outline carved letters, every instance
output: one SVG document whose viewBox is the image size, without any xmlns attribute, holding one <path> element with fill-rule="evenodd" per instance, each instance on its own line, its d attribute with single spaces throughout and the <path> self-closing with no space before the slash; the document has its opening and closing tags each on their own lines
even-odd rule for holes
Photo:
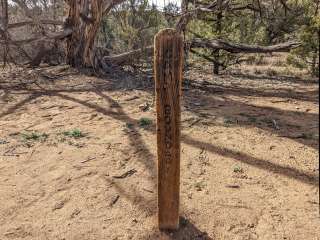
<svg viewBox="0 0 320 240">
<path fill-rule="evenodd" d="M 179 225 L 179 196 L 180 162 L 180 90 L 182 74 L 183 50 L 183 44 L 182 37 L 174 29 L 165 29 L 156 35 L 155 40 L 155 54 L 154 61 L 156 88 L 157 122 L 157 142 L 158 164 L 158 206 L 159 210 L 158 214 L 159 226 L 160 229 L 177 229 Z"/>
</svg>

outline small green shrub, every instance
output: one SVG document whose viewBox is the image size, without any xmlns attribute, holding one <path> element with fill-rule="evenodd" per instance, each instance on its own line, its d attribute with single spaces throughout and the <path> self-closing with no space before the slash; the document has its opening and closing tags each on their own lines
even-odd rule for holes
<svg viewBox="0 0 320 240">
<path fill-rule="evenodd" d="M 223 124 L 225 127 L 229 127 L 231 125 L 236 123 L 237 121 L 229 117 L 225 117 L 223 120 Z"/>
<path fill-rule="evenodd" d="M 206 183 L 203 181 L 199 182 L 196 182 L 194 185 L 197 191 L 201 191 L 206 187 Z"/>
<path fill-rule="evenodd" d="M 257 122 L 257 118 L 252 116 L 249 116 L 248 119 L 248 121 L 253 122 L 251 123 Z"/>
<path fill-rule="evenodd" d="M 262 71 L 260 69 L 256 69 L 255 67 L 254 72 L 254 74 L 262 74 Z"/>
<path fill-rule="evenodd" d="M 269 68 L 266 70 L 266 74 L 269 76 L 276 76 L 277 75 L 277 71 L 273 70 L 275 69 Z"/>
<path fill-rule="evenodd" d="M 22 133 L 21 135 L 23 139 L 23 140 L 28 141 L 45 141 L 48 137 L 49 135 L 45 133 L 42 133 L 32 132 L 30 133 Z"/>
<path fill-rule="evenodd" d="M 64 131 L 63 134 L 65 136 L 75 138 L 80 138 L 85 137 L 85 134 L 80 130 L 78 129 L 74 129 L 69 131 Z"/>
<path fill-rule="evenodd" d="M 255 64 L 258 65 L 266 65 L 268 63 L 264 55 L 258 55 L 257 57 L 256 55 Z"/>
<path fill-rule="evenodd" d="M 235 166 L 233 170 L 233 172 L 238 173 L 243 173 L 244 172 L 242 168 L 239 166 Z"/>
<path fill-rule="evenodd" d="M 300 69 L 304 69 L 307 68 L 307 64 L 300 58 L 300 59 L 292 54 L 290 54 L 288 55 L 286 60 L 288 64 Z"/>
<path fill-rule="evenodd" d="M 139 126 L 142 127 L 146 127 L 152 124 L 152 119 L 146 118 L 140 118 L 139 122 Z"/>
<path fill-rule="evenodd" d="M 134 127 L 134 124 L 130 123 L 126 123 L 126 128 L 131 129 Z"/>
</svg>

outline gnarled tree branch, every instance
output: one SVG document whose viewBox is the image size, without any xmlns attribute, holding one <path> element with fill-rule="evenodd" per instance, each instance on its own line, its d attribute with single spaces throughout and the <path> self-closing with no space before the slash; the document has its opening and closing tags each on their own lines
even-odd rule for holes
<svg viewBox="0 0 320 240">
<path fill-rule="evenodd" d="M 35 22 L 33 21 L 23 21 L 25 22 L 21 22 L 13 23 L 8 25 L 8 29 L 10 29 L 22 27 L 28 25 L 35 25 Z M 47 19 L 43 19 L 39 20 L 40 25 L 41 24 L 56 25 L 62 25 L 65 23 L 62 21 L 53 20 Z"/>
<path fill-rule="evenodd" d="M 294 48 L 299 47 L 301 43 L 292 41 L 270 46 L 249 45 L 245 44 L 239 44 L 225 41 L 220 39 L 210 40 L 195 39 L 190 42 L 185 44 L 189 45 L 190 43 L 190 48 L 204 48 L 214 50 L 224 50 L 231 53 L 260 53 L 283 52 L 287 52 Z M 144 54 L 151 56 L 153 51 L 153 46 L 149 46 L 143 50 L 139 49 L 116 55 L 112 56 L 106 56 L 102 58 L 104 62 L 109 65 L 115 64 L 116 65 L 131 65 Z M 207 60 L 212 61 L 209 57 Z"/>
<path fill-rule="evenodd" d="M 137 62 L 135 61 L 144 55 L 142 54 L 151 55 L 152 55 L 153 51 L 153 46 L 148 46 L 148 47 L 144 49 L 140 49 L 134 50 L 124 53 L 116 55 L 111 56 L 107 56 L 103 57 L 103 61 L 109 65 L 129 65 L 135 62 Z"/>
<path fill-rule="evenodd" d="M 224 50 L 231 53 L 242 53 L 240 52 L 249 53 L 261 53 L 282 52 L 287 52 L 294 48 L 300 46 L 300 43 L 295 41 L 291 41 L 274 45 L 269 46 L 265 46 L 251 45 L 234 43 L 219 39 L 212 40 L 194 39 L 190 44 L 192 49 L 193 48 L 208 48 L 214 50 L 219 49 Z"/>
</svg>

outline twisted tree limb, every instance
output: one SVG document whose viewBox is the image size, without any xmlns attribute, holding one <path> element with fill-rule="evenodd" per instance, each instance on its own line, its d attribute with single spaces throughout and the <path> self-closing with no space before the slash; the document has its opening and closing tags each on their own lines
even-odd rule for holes
<svg viewBox="0 0 320 240">
<path fill-rule="evenodd" d="M 111 56 L 107 56 L 103 57 L 103 60 L 106 64 L 111 65 L 129 65 L 135 62 L 136 62 L 137 59 L 141 58 L 144 54 L 147 55 L 152 55 L 154 50 L 153 46 L 149 46 L 144 49 L 140 49 L 134 50 L 124 53 L 116 55 Z"/>
<path fill-rule="evenodd" d="M 294 48 L 299 47 L 300 43 L 295 41 L 291 41 L 274 45 L 266 46 L 253 45 L 243 44 L 234 43 L 219 39 L 211 40 L 205 40 L 197 38 L 191 41 L 191 48 L 207 48 L 213 50 L 224 50 L 231 53 L 260 53 L 283 52 L 287 52 Z"/>
<path fill-rule="evenodd" d="M 300 42 L 291 41 L 275 45 L 267 46 L 240 44 L 224 41 L 226 40 L 217 39 L 211 40 L 195 39 L 190 42 L 186 44 L 190 46 L 192 52 L 194 52 L 193 48 L 204 48 L 212 50 L 224 50 L 231 53 L 260 53 L 283 52 L 287 52 L 294 48 L 300 46 Z M 130 65 L 134 63 L 141 57 L 145 54 L 151 56 L 153 52 L 153 46 L 149 46 L 143 50 L 139 49 L 116 55 L 103 57 L 104 62 L 109 65 Z M 211 57 L 206 60 L 212 61 Z"/>
<path fill-rule="evenodd" d="M 38 36 L 26 39 L 19 40 L 15 40 L 7 39 L 8 44 L 13 45 L 22 45 L 31 43 L 35 42 L 53 40 L 62 40 L 72 34 L 73 30 L 69 28 L 66 28 L 65 30 L 58 32 L 48 33 L 44 36 Z M 4 39 L 2 42 L 0 39 L 0 44 L 5 44 L 5 43 Z"/>
<path fill-rule="evenodd" d="M 24 22 L 19 22 L 10 24 L 8 25 L 8 29 L 11 29 L 21 27 L 28 25 L 33 25 L 37 24 L 33 21 L 22 21 Z M 43 24 L 54 25 L 62 25 L 64 24 L 63 21 L 52 20 L 48 19 L 41 19 L 40 18 L 39 23 Z"/>
</svg>

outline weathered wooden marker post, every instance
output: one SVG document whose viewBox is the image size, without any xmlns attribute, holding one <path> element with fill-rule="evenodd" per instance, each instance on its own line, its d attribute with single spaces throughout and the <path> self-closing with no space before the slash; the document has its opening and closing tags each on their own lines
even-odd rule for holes
<svg viewBox="0 0 320 240">
<path fill-rule="evenodd" d="M 179 229 L 179 198 L 180 176 L 180 101 L 183 63 L 183 40 L 180 34 L 175 29 L 164 29 L 155 36 L 154 65 L 156 89 L 157 130 L 157 143 L 158 165 L 158 220 L 160 229 Z"/>
</svg>

